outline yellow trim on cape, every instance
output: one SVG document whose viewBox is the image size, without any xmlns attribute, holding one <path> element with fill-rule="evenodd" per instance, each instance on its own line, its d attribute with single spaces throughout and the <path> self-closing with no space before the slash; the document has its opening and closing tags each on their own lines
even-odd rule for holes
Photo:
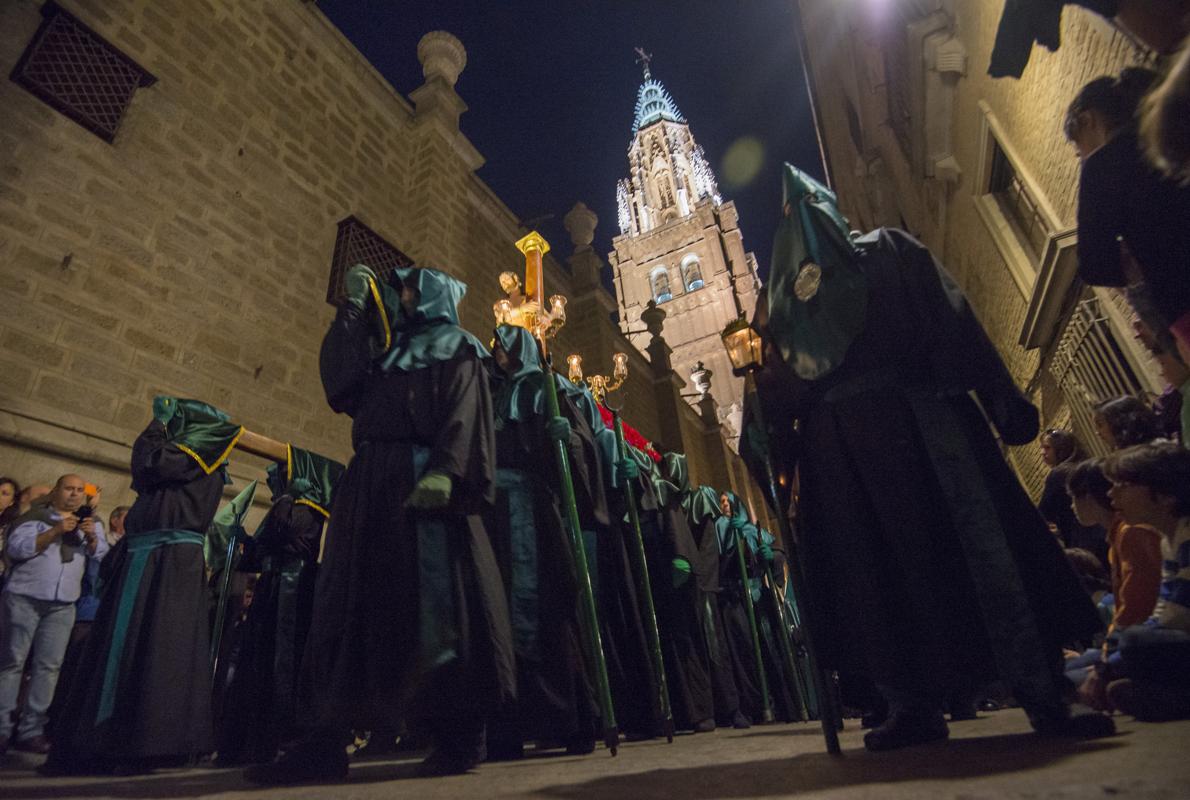
<svg viewBox="0 0 1190 800">
<path fill-rule="evenodd" d="M 192 449 L 182 444 L 174 443 L 178 449 L 192 457 L 203 470 L 205 474 L 209 475 L 225 461 L 245 430 L 242 425 L 231 440 L 227 447 L 219 457 L 214 460 L 213 464 L 209 465 Z"/>
<path fill-rule="evenodd" d="M 386 309 L 382 300 L 378 286 L 375 280 L 368 278 L 369 286 L 375 303 L 379 313 L 385 336 L 384 351 L 386 352 L 391 348 L 392 340 L 391 327 L 388 318 Z"/>
<path fill-rule="evenodd" d="M 287 452 L 286 474 L 285 478 L 286 486 L 292 481 L 293 471 L 292 444 L 287 442 L 286 444 Z"/>
<path fill-rule="evenodd" d="M 329 511 L 320 505 L 312 501 L 305 499 L 297 499 L 294 504 L 301 504 L 306 505 L 322 513 L 325 517 L 329 518 Z"/>
</svg>

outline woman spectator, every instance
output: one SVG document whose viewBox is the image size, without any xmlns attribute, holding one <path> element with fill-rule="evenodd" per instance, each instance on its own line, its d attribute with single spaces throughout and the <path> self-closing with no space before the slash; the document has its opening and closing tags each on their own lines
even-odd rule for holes
<svg viewBox="0 0 1190 800">
<path fill-rule="evenodd" d="M 1160 425 L 1155 413 L 1143 402 L 1134 396 L 1121 396 L 1101 403 L 1095 407 L 1093 421 L 1098 435 L 1113 451 L 1136 445 L 1149 443 L 1160 438 Z"/>
<path fill-rule="evenodd" d="M 1138 139 L 1136 116 L 1140 101 L 1157 77 L 1153 71 L 1128 67 L 1117 77 L 1103 76 L 1085 84 L 1068 108 L 1064 129 L 1082 161 L 1078 206 L 1078 276 L 1090 285 L 1124 287 L 1138 315 L 1158 334 L 1158 341 L 1168 352 L 1178 352 L 1174 337 L 1190 306 L 1190 201 L 1190 189 L 1157 171 L 1145 158 Z"/>
<path fill-rule="evenodd" d="M 0 478 L 0 586 L 3 585 L 6 569 L 6 562 L 3 555 L 6 539 L 6 531 L 11 523 L 19 514 L 19 508 L 18 499 L 21 492 L 20 485 L 13 479 L 5 476 Z"/>
<path fill-rule="evenodd" d="M 1042 459 L 1050 469 L 1038 505 L 1038 510 L 1065 548 L 1079 548 L 1092 552 L 1102 565 L 1106 564 L 1107 549 L 1104 530 L 1097 526 L 1083 526 L 1075 517 L 1066 490 L 1066 481 L 1073 467 L 1086 458 L 1081 445 L 1072 432 L 1050 428 L 1043 433 L 1040 440 Z"/>
</svg>

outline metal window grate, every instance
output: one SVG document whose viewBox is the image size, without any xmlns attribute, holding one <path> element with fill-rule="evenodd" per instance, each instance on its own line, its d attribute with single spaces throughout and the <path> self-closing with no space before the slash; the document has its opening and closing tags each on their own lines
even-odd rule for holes
<svg viewBox="0 0 1190 800">
<path fill-rule="evenodd" d="M 1042 213 L 1036 200 L 1022 181 L 999 143 L 994 141 L 988 191 L 996 200 L 1002 211 L 1015 229 L 1021 243 L 1036 262 L 1040 261 L 1052 232 Z"/>
<path fill-rule="evenodd" d="M 42 6 L 43 22 L 13 70 L 10 78 L 47 104 L 108 142 L 113 141 L 122 119 L 137 88 L 154 84 L 157 79 L 72 15 L 50 0 Z"/>
<path fill-rule="evenodd" d="M 327 295 L 327 302 L 337 306 L 344 293 L 343 281 L 346 272 L 350 267 L 361 263 L 367 265 L 381 278 L 386 278 L 395 268 L 415 266 L 413 260 L 399 250 L 353 215 L 340 221 L 332 260 Z"/>
<path fill-rule="evenodd" d="M 1124 395 L 1144 396 L 1144 389 L 1121 346 L 1108 316 L 1103 313 L 1098 297 L 1078 303 L 1061 337 L 1050 364 L 1050 370 L 1070 408 L 1072 425 L 1080 440 L 1097 455 L 1106 455 L 1106 449 L 1096 433 L 1093 420 L 1095 405 L 1105 400 Z"/>
</svg>

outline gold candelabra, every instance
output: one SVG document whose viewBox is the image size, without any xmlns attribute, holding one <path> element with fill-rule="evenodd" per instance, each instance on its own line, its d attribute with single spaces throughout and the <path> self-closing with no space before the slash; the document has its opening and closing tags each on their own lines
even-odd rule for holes
<svg viewBox="0 0 1190 800">
<path fill-rule="evenodd" d="M 614 353 L 613 358 L 613 371 L 610 377 L 598 374 L 585 376 L 582 369 L 582 357 L 577 354 L 572 354 L 567 357 L 567 361 L 569 369 L 569 378 L 573 383 L 580 384 L 585 383 L 596 400 L 602 405 L 606 405 L 604 401 L 607 394 L 620 388 L 628 376 L 628 356 L 624 353 Z"/>
<path fill-rule="evenodd" d="M 542 256 L 549 251 L 548 242 L 535 230 L 514 243 L 524 255 L 526 263 L 524 287 L 515 272 L 507 271 L 500 274 L 499 281 L 506 297 L 497 301 L 492 307 L 497 325 L 506 324 L 526 328 L 539 340 L 544 348 L 547 340 L 554 338 L 566 322 L 566 298 L 558 294 L 551 296 L 546 304 L 543 300 L 544 279 Z"/>
</svg>

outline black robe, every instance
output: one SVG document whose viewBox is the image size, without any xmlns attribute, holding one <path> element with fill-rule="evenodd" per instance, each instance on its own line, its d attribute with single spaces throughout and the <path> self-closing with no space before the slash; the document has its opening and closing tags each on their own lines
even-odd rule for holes
<svg viewBox="0 0 1190 800">
<path fill-rule="evenodd" d="M 217 748 L 220 764 L 271 762 L 280 744 L 297 735 L 297 680 L 313 609 L 314 587 L 318 569 L 317 560 L 325 518 L 322 512 L 308 505 L 295 503 L 292 496 L 285 494 L 274 502 L 256 538 L 250 540 L 236 568 L 241 572 L 260 573 L 245 623 L 240 627 L 238 652 L 224 694 L 222 718 L 217 723 Z"/>
<path fill-rule="evenodd" d="M 495 449 L 491 400 L 484 366 L 473 349 L 462 345 L 453 358 L 410 371 L 381 372 L 370 367 L 366 325 L 352 309 L 342 309 L 324 340 L 321 357 L 322 378 L 331 407 L 352 414 L 354 455 L 337 488 L 315 592 L 314 612 L 302 665 L 300 689 L 308 735 L 346 740 L 350 731 L 392 728 L 403 718 L 412 729 L 423 729 L 442 747 L 457 746 L 471 753 L 478 745 L 485 711 L 515 695 L 515 676 L 508 614 L 499 572 L 481 515 L 494 500 Z M 453 491 L 447 508 L 421 512 L 403 505 L 422 474 L 432 469 L 452 476 Z"/>
<path fill-rule="evenodd" d="M 1088 639 L 1101 624 L 1058 545 L 1002 456 L 971 390 L 1007 444 L 1025 444 L 1038 434 L 1037 411 L 1018 391 L 997 353 L 955 285 L 923 246 L 901 231 L 881 229 L 860 239 L 860 263 L 868 282 L 867 320 L 839 369 L 808 383 L 771 359 L 759 380 L 767 425 L 780 432 L 800 423 L 798 451 L 774 450 L 777 467 L 789 474 L 800 461 L 799 528 L 820 651 L 826 666 L 870 678 L 891 693 L 936 697 L 951 687 L 999 672 L 1026 708 L 1052 709 L 1057 705 L 1055 676 L 1062 642 Z"/>
<path fill-rule="evenodd" d="M 138 581 L 136 546 L 155 531 L 170 530 L 205 532 L 214 518 L 225 483 L 222 469 L 206 475 L 193 458 L 166 441 L 165 427 L 154 420 L 133 444 L 131 467 L 133 486 L 139 494 L 125 520 L 126 535 L 106 556 L 101 569 L 101 603 L 77 675 L 55 727 L 55 737 L 47 768 L 65 771 L 101 770 L 116 763 L 167 764 L 208 752 L 213 748 L 208 610 L 202 542 L 164 545 L 148 552 Z M 127 587 L 132 602 L 123 645 L 115 663 L 116 680 L 105 695 L 113 701 L 110 716 L 101 721 L 105 679 L 116 633 L 120 600 Z"/>
<path fill-rule="evenodd" d="M 594 741 L 598 709 L 584 659 L 585 642 L 580 625 L 579 585 L 562 507 L 561 490 L 552 455 L 553 443 L 546 440 L 540 417 L 517 421 L 502 421 L 497 432 L 497 502 L 486 522 L 507 591 L 517 663 L 517 700 L 514 707 L 499 710 L 488 730 L 489 749 L 515 747 L 528 740 L 551 744 L 579 744 Z M 601 477 L 603 466 L 588 423 L 565 394 L 558 397 L 563 415 L 572 424 L 569 457 L 580 523 L 587 530 L 607 523 L 607 510 Z"/>
<path fill-rule="evenodd" d="M 644 487 L 652 496 L 645 505 L 655 506 L 652 510 L 641 510 L 640 517 L 675 729 L 691 729 L 700 722 L 715 717 L 710 674 L 710 650 L 704 634 L 702 622 L 702 595 L 695 572 L 700 564 L 699 552 L 681 505 L 681 496 L 675 491 L 667 504 L 662 504 L 650 479 Z M 692 575 L 681 587 L 673 587 L 672 561 L 681 557 L 691 564 Z"/>
<path fill-rule="evenodd" d="M 711 682 L 714 714 L 717 724 L 727 726 L 732 724 L 734 716 L 741 706 L 739 693 L 736 682 L 730 644 L 727 635 L 727 627 L 720 603 L 720 556 L 715 517 L 707 516 L 689 525 L 696 548 L 696 560 L 691 562 L 693 579 L 698 592 L 699 616 L 708 655 L 708 669 Z"/>
</svg>

